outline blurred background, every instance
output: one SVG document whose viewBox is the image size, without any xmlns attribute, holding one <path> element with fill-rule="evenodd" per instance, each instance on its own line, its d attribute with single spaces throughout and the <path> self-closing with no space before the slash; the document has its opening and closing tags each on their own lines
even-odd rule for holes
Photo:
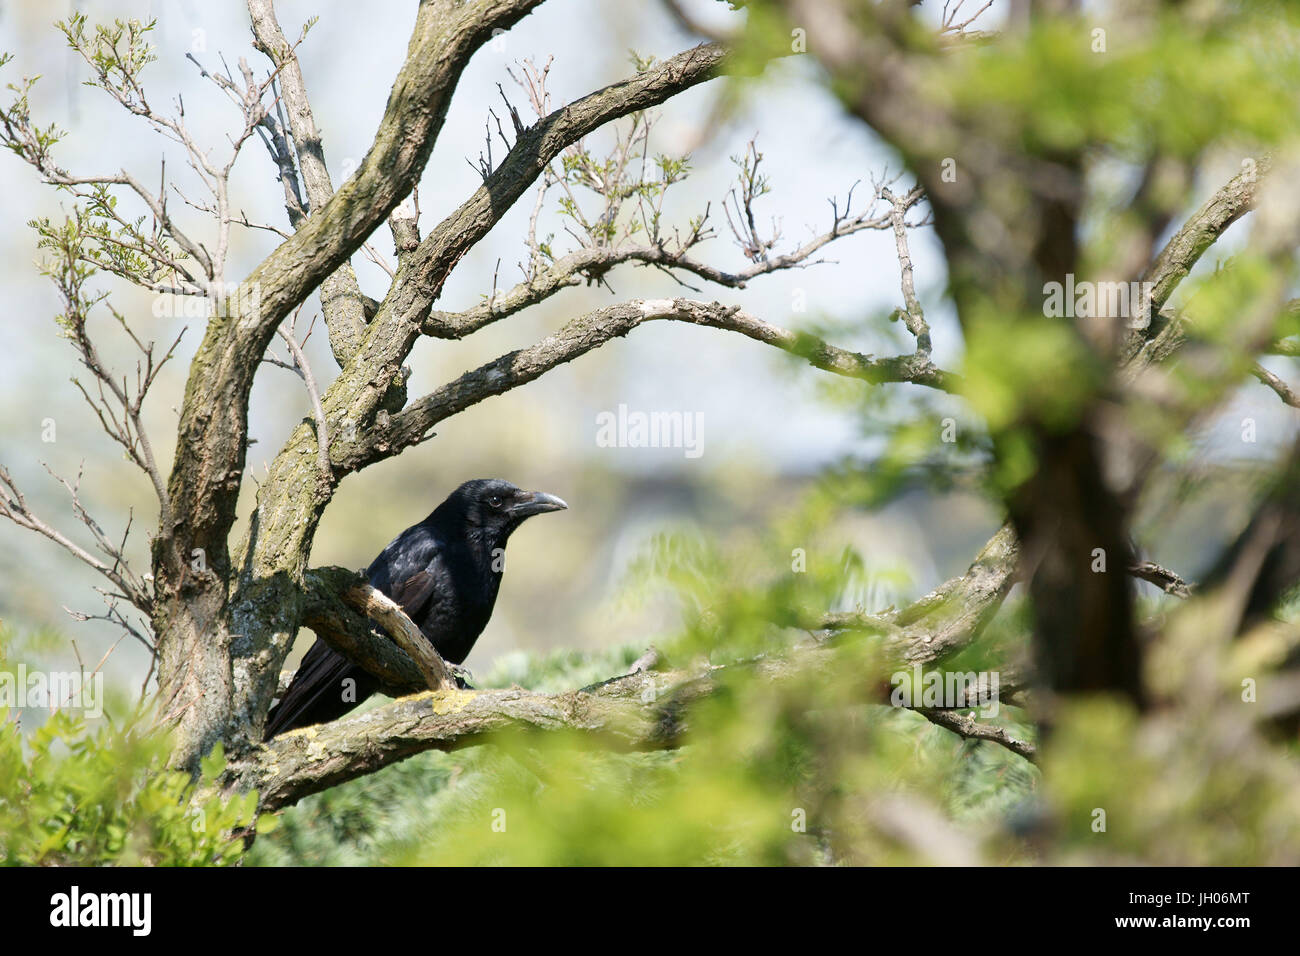
<svg viewBox="0 0 1300 956">
<path fill-rule="evenodd" d="M 725 332 L 654 322 L 526 386 L 444 422 L 435 439 L 345 481 L 317 536 L 312 563 L 363 568 L 397 532 L 420 519 L 467 477 L 498 476 L 566 498 L 572 510 L 528 524 L 511 541 L 508 572 L 494 618 L 466 664 L 482 674 L 524 652 L 650 643 L 678 625 L 672 602 L 628 599 L 624 574 L 657 532 L 690 526 L 720 538 L 780 517 L 826 466 L 879 454 L 885 424 L 913 417 L 917 406 L 960 417 L 960 405 L 911 386 L 890 386 L 864 405 L 860 383 L 833 382 L 783 353 Z M 717 235 L 695 253 L 724 270 L 745 265 L 720 210 L 736 171 L 731 161 L 754 135 L 773 189 L 757 208 L 782 235 L 775 251 L 787 251 L 830 225 L 830 198 L 867 195 L 871 180 L 901 164 L 860 126 L 848 121 L 817 79 L 811 58 L 791 57 L 744 85 L 716 81 L 677 97 L 662 109 L 651 150 L 690 157 L 694 173 L 669 192 L 664 216 L 678 226 L 710 206 Z M 58 299 L 37 269 L 32 217 L 60 215 L 60 197 L 14 157 L 0 157 L 1 267 L 9 313 L 0 326 L 0 454 L 40 515 L 83 541 L 65 493 L 42 466 L 71 479 L 83 465 L 82 500 L 112 537 L 134 516 L 130 550 L 142 570 L 156 513 L 146 481 L 104 436 L 71 381 L 79 368 L 52 321 Z M 157 104 L 180 96 L 191 131 L 222 157 L 237 114 L 188 58 L 211 70 L 245 57 L 260 72 L 243 7 L 178 0 L 0 4 L 0 48 L 15 53 L 4 81 L 40 73 L 32 112 L 70 131 L 55 153 L 61 165 L 79 173 L 127 168 L 146 181 L 157 180 L 160 158 L 188 197 L 202 191 L 174 147 L 82 82 L 86 67 L 50 24 L 79 10 L 98 23 L 118 17 L 158 18 L 149 94 Z M 748 289 L 689 292 L 661 273 L 624 265 L 608 276 L 613 289 L 576 288 L 460 342 L 423 340 L 411 355 L 413 397 L 509 350 L 531 344 L 575 315 L 617 300 L 681 294 L 736 303 L 775 325 L 823 329 L 839 345 L 879 355 L 911 350 L 886 317 L 900 299 L 892 234 L 866 232 L 832 243 L 822 264 L 757 279 Z M 557 106 L 631 73 L 631 55 L 668 57 L 694 42 L 658 5 L 555 0 L 477 54 L 465 73 L 418 193 L 424 233 L 475 190 L 489 107 L 502 114 L 498 82 L 528 120 L 527 100 L 506 74 L 524 60 L 553 61 L 549 86 Z M 319 16 L 299 53 L 335 184 L 354 171 L 370 141 L 406 47 L 415 7 L 406 0 L 374 0 L 363 7 L 284 0 L 276 5 L 286 35 Z M 978 494 L 916 485 L 876 512 L 856 514 L 836 529 L 880 574 L 857 600 L 871 609 L 924 591 L 963 569 L 1000 519 Z M 1210 493 L 1171 517 L 1149 555 L 1194 578 L 1208 541 L 1221 539 L 1242 522 L 1249 499 L 1233 492 L 1238 465 L 1289 441 L 1292 425 L 1273 393 L 1253 385 L 1196 439 Z M 73 622 L 65 608 L 97 613 L 96 577 L 48 541 L 0 523 L 0 618 L 21 634 L 71 635 L 91 664 L 121 635 L 107 624 Z M 151 296 L 114 286 L 115 302 L 143 335 L 168 343 L 186 324 L 190 328 L 151 397 L 147 418 L 160 460 L 171 463 L 177 404 L 203 319 L 156 318 Z M 455 311 L 519 280 L 531 194 L 456 268 L 437 305 Z M 269 364 L 258 374 L 241 511 L 249 513 L 258 479 L 285 437 L 310 409 L 299 379 Z M 680 448 L 599 448 L 595 416 L 624 404 L 632 411 L 679 411 L 700 416 L 703 454 L 689 459 Z M 911 236 L 918 287 L 942 367 L 959 367 L 962 340 L 942 295 L 946 277 L 932 230 Z M 236 205 L 252 219 L 286 227 L 280 183 L 263 147 L 247 143 L 236 172 Z M 269 232 L 235 232 L 235 276 L 250 270 L 279 240 Z M 144 653 L 127 641 L 105 666 L 112 679 L 139 683 L 146 668 Z M 359 254 L 352 259 L 365 293 L 382 299 L 389 277 Z M 307 342 L 307 353 L 323 385 L 335 371 L 322 330 Z M 571 248 L 551 196 L 540 230 L 561 254 Z M 126 373 L 134 360 L 104 313 L 101 342 Z M 62 640 L 46 642 L 47 666 L 73 666 L 71 647 Z M 172 209 L 192 232 L 204 235 L 203 217 L 172 196 Z M 708 23 L 728 20 L 722 4 L 688 4 Z M 393 246 L 385 228 L 371 242 L 390 261 Z M 1240 421 L 1256 421 L 1257 444 L 1242 443 Z M 605 129 L 587 142 L 598 154 L 611 139 Z M 301 328 L 319 308 L 314 298 L 303 309 Z M 289 666 L 311 641 L 304 631 Z"/>
</svg>

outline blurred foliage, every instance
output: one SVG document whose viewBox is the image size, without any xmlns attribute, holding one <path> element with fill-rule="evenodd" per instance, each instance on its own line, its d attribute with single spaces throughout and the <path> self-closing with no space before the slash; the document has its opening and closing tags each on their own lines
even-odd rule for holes
<svg viewBox="0 0 1300 956">
<path fill-rule="evenodd" d="M 1300 860 L 1300 782 L 1292 754 L 1264 741 L 1220 708 L 1181 707 L 1175 712 L 1139 719 L 1130 707 L 1113 700 L 1097 699 L 1072 702 L 1045 757 L 1044 774 L 1053 782 L 1049 790 L 1060 832 L 1053 835 L 1065 862 L 1164 865 L 1296 865 Z M 1106 829 L 1097 831 L 1099 819 Z"/>
<path fill-rule="evenodd" d="M 283 813 L 279 829 L 258 839 L 248 859 L 255 864 L 606 865 L 1033 863 L 1293 864 L 1300 860 L 1300 780 L 1293 749 L 1259 725 L 1263 712 L 1240 694 L 1241 674 L 1264 678 L 1284 655 L 1276 643 L 1215 647 L 1195 625 L 1208 611 L 1163 597 L 1143 602 L 1144 617 L 1181 619 L 1189 626 L 1169 628 L 1151 665 L 1162 669 L 1165 707 L 1143 718 L 1122 701 L 1079 698 L 1057 710 L 1043 770 L 993 743 L 960 739 L 910 711 L 875 702 L 887 673 L 871 636 L 822 645 L 806 665 L 759 678 L 751 660 L 712 669 L 715 691 L 689 708 L 686 745 L 675 751 L 641 754 L 609 753 L 602 743 L 566 732 L 510 732 L 468 752 L 426 754 L 307 799 Z M 784 600 L 785 591 L 740 583 L 711 593 L 707 560 L 696 551 L 684 596 L 687 626 L 662 649 L 669 666 L 686 666 L 711 636 L 759 630 L 761 594 Z M 481 683 L 564 691 L 625 670 L 643 648 L 631 645 L 604 653 L 508 657 Z M 943 670 L 995 670 L 1024 649 L 1025 605 L 1014 600 L 979 640 L 945 662 Z M 1027 741 L 1035 738 L 1028 713 L 1004 703 L 996 716 L 979 718 Z M 723 608 L 730 625 L 714 632 L 691 605 Z M 709 656 L 733 660 L 749 647 L 729 643 Z M 1167 659 L 1204 662 L 1206 666 L 1168 667 Z M 770 617 L 765 658 L 776 654 Z"/>
<path fill-rule="evenodd" d="M 991 819 L 1035 790 L 1038 773 L 1020 758 L 998 748 L 964 743 L 913 714 L 862 703 L 862 681 L 846 665 L 863 662 L 861 647 L 847 650 L 836 673 L 820 668 L 774 684 L 742 676 L 724 681 L 719 691 L 691 712 L 691 743 L 679 751 L 644 754 L 611 754 L 587 741 L 563 735 L 506 734 L 487 747 L 460 753 L 423 755 L 308 799 L 283 813 L 280 828 L 255 843 L 248 860 L 260 864 L 373 864 L 650 865 L 804 863 L 906 859 L 906 853 L 879 837 L 878 858 L 856 843 L 856 833 L 870 830 L 867 794 L 912 785 L 960 821 Z M 579 687 L 591 673 L 615 674 L 641 652 L 635 646 L 602 655 L 557 654 L 530 660 L 526 675 L 537 689 Z M 517 660 L 487 682 L 523 674 Z"/>
<path fill-rule="evenodd" d="M 961 824 L 992 820 L 1036 791 L 1038 773 L 1023 759 L 992 745 L 968 743 L 886 703 L 889 674 L 870 635 L 833 643 L 808 640 L 814 608 L 856 607 L 855 596 L 904 593 L 910 583 L 893 569 L 872 570 L 826 526 L 844 510 L 830 484 L 765 531 L 743 535 L 726 547 L 685 530 L 656 537 L 627 575 L 628 600 L 648 600 L 667 589 L 681 605 L 682 628 L 661 643 L 662 666 L 709 669 L 717 690 L 689 709 L 687 745 L 678 751 L 646 754 L 608 753 L 601 743 L 569 734 L 502 734 L 468 753 L 426 754 L 310 798 L 284 812 L 279 830 L 255 843 L 249 860 L 262 864 L 746 864 L 905 861 L 910 851 L 871 823 L 874 795 L 908 789 Z M 479 682 L 479 687 L 519 686 L 546 692 L 571 690 L 627 671 L 643 644 L 596 654 L 510 655 Z M 755 677 L 755 662 L 786 651 L 796 656 L 816 645 L 816 665 L 792 670 L 774 681 Z M 1024 720 L 1001 712 L 1013 735 L 1033 736 Z M 971 667 L 981 654 L 972 647 L 960 666 Z"/>
<path fill-rule="evenodd" d="M 244 841 L 233 832 L 254 822 L 256 793 L 227 798 L 219 795 L 196 799 L 189 775 L 165 769 L 171 746 L 167 736 L 146 731 L 140 723 L 89 729 L 83 720 L 66 711 L 56 711 L 33 733 L 26 736 L 7 710 L 0 710 L 0 859 L 11 865 L 227 865 L 240 861 Z M 205 761 L 199 789 L 210 788 L 225 760 L 219 748 Z M 265 817 L 258 826 L 274 829 L 275 819 Z"/>
<path fill-rule="evenodd" d="M 92 724 L 68 708 L 54 711 L 35 729 L 25 733 L 18 712 L 0 708 L 0 860 L 9 865 L 228 865 L 239 862 L 244 842 L 238 832 L 255 822 L 257 793 L 225 797 L 213 787 L 225 762 L 220 746 L 204 760 L 199 780 L 166 767 L 172 747 L 168 735 L 151 727 L 147 715 L 131 711 L 123 721 L 107 717 Z M 0 670 L 12 675 L 18 666 L 9 653 L 16 641 L 13 634 L 0 626 Z M 264 834 L 274 830 L 276 819 L 264 815 L 257 825 Z"/>
</svg>

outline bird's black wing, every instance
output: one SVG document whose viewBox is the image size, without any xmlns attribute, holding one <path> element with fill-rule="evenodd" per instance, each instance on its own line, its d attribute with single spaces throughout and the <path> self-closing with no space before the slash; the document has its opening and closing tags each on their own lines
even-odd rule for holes
<svg viewBox="0 0 1300 956">
<path fill-rule="evenodd" d="M 346 713 L 372 694 L 378 687 L 378 680 L 334 650 L 318 638 L 304 657 L 285 695 L 269 713 L 264 738 L 269 739 L 290 729 L 329 721 Z M 354 681 L 352 685 L 344 684 L 347 679 Z"/>
<path fill-rule="evenodd" d="M 439 578 L 433 570 L 426 569 L 418 572 L 394 584 L 389 595 L 404 610 L 408 617 L 416 619 L 420 616 L 428 604 L 438 583 Z"/>
<path fill-rule="evenodd" d="M 387 546 L 367 569 L 370 584 L 397 602 L 410 617 L 416 617 L 427 602 L 436 583 L 435 569 L 445 548 L 436 534 L 425 525 L 421 524 L 408 529 Z"/>
<path fill-rule="evenodd" d="M 305 656 L 284 696 L 268 714 L 264 739 L 269 739 L 292 728 L 325 722 L 342 716 L 377 690 L 380 681 L 317 638 Z M 366 571 L 371 585 L 394 600 L 411 617 L 417 617 L 428 603 L 437 586 L 438 576 L 431 571 L 443 546 L 424 524 L 406 530 L 384 549 Z M 355 694 L 344 694 L 349 689 L 343 682 L 349 678 L 354 681 Z"/>
</svg>

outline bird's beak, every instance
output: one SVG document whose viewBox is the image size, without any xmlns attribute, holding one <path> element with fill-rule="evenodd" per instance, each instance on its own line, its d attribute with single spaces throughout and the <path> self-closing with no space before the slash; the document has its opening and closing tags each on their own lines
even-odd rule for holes
<svg viewBox="0 0 1300 956">
<path fill-rule="evenodd" d="M 533 492 L 522 498 L 510 508 L 510 513 L 514 516 L 521 518 L 543 513 L 568 509 L 567 503 L 556 496 L 540 492 Z"/>
</svg>

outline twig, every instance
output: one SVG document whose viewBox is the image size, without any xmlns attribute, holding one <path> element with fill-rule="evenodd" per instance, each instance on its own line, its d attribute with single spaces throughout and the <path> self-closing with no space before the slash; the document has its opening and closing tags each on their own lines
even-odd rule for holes
<svg viewBox="0 0 1300 956">
<path fill-rule="evenodd" d="M 277 333 L 285 342 L 293 358 L 296 370 L 302 379 L 311 399 L 317 432 L 317 459 L 320 478 L 327 484 L 331 482 L 333 472 L 330 457 L 330 442 L 326 418 L 317 384 L 305 355 L 289 330 L 282 324 L 277 329 Z"/>
<path fill-rule="evenodd" d="M 937 726 L 944 728 L 964 738 L 991 741 L 1004 747 L 1033 763 L 1037 763 L 1037 753 L 1034 745 L 1013 737 L 1003 727 L 981 723 L 968 716 L 952 710 L 928 708 L 911 708 L 916 712 Z"/>
<path fill-rule="evenodd" d="M 1129 573 L 1138 578 L 1154 585 L 1166 592 L 1180 598 L 1191 598 L 1195 587 L 1185 581 L 1173 571 L 1152 562 L 1142 562 L 1130 568 Z"/>
</svg>

